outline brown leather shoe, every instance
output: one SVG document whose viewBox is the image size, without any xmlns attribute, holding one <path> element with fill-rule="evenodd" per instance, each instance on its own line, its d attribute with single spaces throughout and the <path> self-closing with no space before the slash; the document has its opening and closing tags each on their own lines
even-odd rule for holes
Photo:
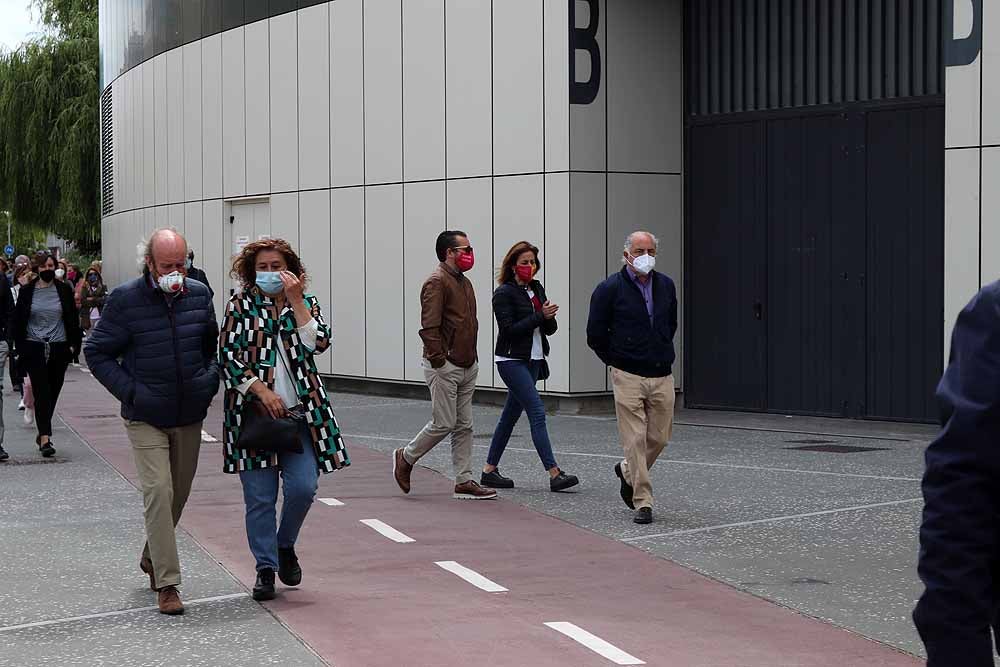
<svg viewBox="0 0 1000 667">
<path fill-rule="evenodd" d="M 494 489 L 481 486 L 476 482 L 472 480 L 455 486 L 453 497 L 457 499 L 464 499 L 481 500 L 494 499 L 497 497 L 497 493 Z"/>
<path fill-rule="evenodd" d="M 183 615 L 185 610 L 180 598 L 178 590 L 175 586 L 167 586 L 158 592 L 158 605 L 160 614 L 173 615 Z"/>
<path fill-rule="evenodd" d="M 144 556 L 140 561 L 140 569 L 149 576 L 150 586 L 150 590 L 156 592 L 157 590 L 153 565 L 150 559 Z"/>
<path fill-rule="evenodd" d="M 394 451 L 393 473 L 395 480 L 402 491 L 407 494 L 410 492 L 410 477 L 413 466 L 405 458 L 403 454 L 403 447 Z"/>
</svg>

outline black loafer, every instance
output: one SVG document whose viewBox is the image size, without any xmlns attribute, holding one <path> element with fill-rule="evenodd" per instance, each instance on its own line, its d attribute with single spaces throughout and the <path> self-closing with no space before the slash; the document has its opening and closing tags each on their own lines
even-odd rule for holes
<svg viewBox="0 0 1000 667">
<path fill-rule="evenodd" d="M 554 478 L 550 478 L 550 490 L 553 492 L 560 492 L 580 484 L 577 477 L 573 475 L 569 475 L 560 470 L 559 474 Z"/>
<path fill-rule="evenodd" d="M 502 475 L 498 469 L 490 473 L 484 472 L 481 475 L 480 485 L 489 488 L 502 488 L 507 489 L 514 488 L 514 482 L 513 480 Z"/>
<path fill-rule="evenodd" d="M 634 518 L 634 523 L 639 524 L 648 524 L 652 523 L 652 510 L 648 507 L 641 507 L 636 512 Z"/>
<path fill-rule="evenodd" d="M 252 594 L 253 599 L 257 601 L 273 600 L 276 596 L 275 589 L 275 571 L 269 568 L 258 571 L 256 582 Z"/>
<path fill-rule="evenodd" d="M 293 547 L 287 548 L 278 548 L 278 555 L 279 566 L 277 574 L 281 582 L 288 586 L 297 586 L 301 583 L 302 577 L 302 571 Z"/>
<path fill-rule="evenodd" d="M 0 462 L 3 462 L 8 460 L 9 458 L 9 454 L 4 450 L 2 446 L 0 446 Z"/>
<path fill-rule="evenodd" d="M 634 492 L 633 488 L 624 478 L 621 468 L 621 464 L 620 462 L 615 465 L 614 470 L 616 475 L 620 480 L 620 494 L 622 499 L 629 509 L 635 509 L 633 502 L 633 496 Z"/>
</svg>

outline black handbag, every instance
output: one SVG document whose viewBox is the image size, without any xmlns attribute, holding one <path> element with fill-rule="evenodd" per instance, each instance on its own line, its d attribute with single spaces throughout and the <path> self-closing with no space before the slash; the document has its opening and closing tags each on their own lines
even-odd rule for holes
<svg viewBox="0 0 1000 667">
<path fill-rule="evenodd" d="M 285 416 L 272 419 L 257 399 L 249 400 L 244 409 L 240 427 L 240 433 L 235 447 L 242 449 L 251 449 L 259 452 L 292 453 L 299 454 L 303 452 L 300 434 L 301 425 L 306 423 L 306 415 L 298 410 L 292 410 Z"/>
<path fill-rule="evenodd" d="M 240 449 L 250 449 L 260 452 L 287 453 L 301 454 L 303 450 L 300 434 L 301 425 L 306 424 L 306 414 L 300 405 L 288 410 L 285 416 L 273 419 L 261 403 L 251 395 L 248 399 L 243 411 L 236 447 Z M 294 378 L 285 366 L 280 349 L 276 353 L 280 363 L 294 383 Z"/>
</svg>

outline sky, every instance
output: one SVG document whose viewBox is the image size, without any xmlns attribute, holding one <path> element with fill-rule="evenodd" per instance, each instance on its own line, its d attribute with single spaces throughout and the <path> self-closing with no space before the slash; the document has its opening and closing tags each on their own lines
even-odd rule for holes
<svg viewBox="0 0 1000 667">
<path fill-rule="evenodd" d="M 32 19 L 32 14 L 28 8 L 29 0 L 0 0 L 0 47 L 11 49 L 15 48 L 21 43 L 32 33 L 40 31 L 37 21 Z"/>
</svg>

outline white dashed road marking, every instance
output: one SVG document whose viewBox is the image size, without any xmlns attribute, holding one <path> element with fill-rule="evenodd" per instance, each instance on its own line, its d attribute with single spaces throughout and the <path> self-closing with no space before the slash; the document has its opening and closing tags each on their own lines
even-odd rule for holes
<svg viewBox="0 0 1000 667">
<path fill-rule="evenodd" d="M 485 591 L 493 593 L 500 592 L 507 592 L 508 589 L 499 585 L 476 572 L 454 561 L 441 561 L 434 563 L 443 569 L 452 573 L 471 584 Z"/>
<path fill-rule="evenodd" d="M 376 519 L 363 519 L 361 522 L 388 538 L 399 543 L 408 543 L 415 542 L 415 540 L 406 535 L 385 523 Z"/>
<path fill-rule="evenodd" d="M 344 506 L 344 503 L 334 498 L 319 498 L 318 500 L 323 503 L 329 506 Z"/>
<path fill-rule="evenodd" d="M 203 429 L 201 434 L 202 442 L 211 443 L 217 443 L 219 440 L 205 431 Z"/>
<path fill-rule="evenodd" d="M 625 652 L 604 640 L 569 622 L 547 622 L 546 626 L 563 634 L 618 665 L 643 665 L 645 662 Z"/>
</svg>

